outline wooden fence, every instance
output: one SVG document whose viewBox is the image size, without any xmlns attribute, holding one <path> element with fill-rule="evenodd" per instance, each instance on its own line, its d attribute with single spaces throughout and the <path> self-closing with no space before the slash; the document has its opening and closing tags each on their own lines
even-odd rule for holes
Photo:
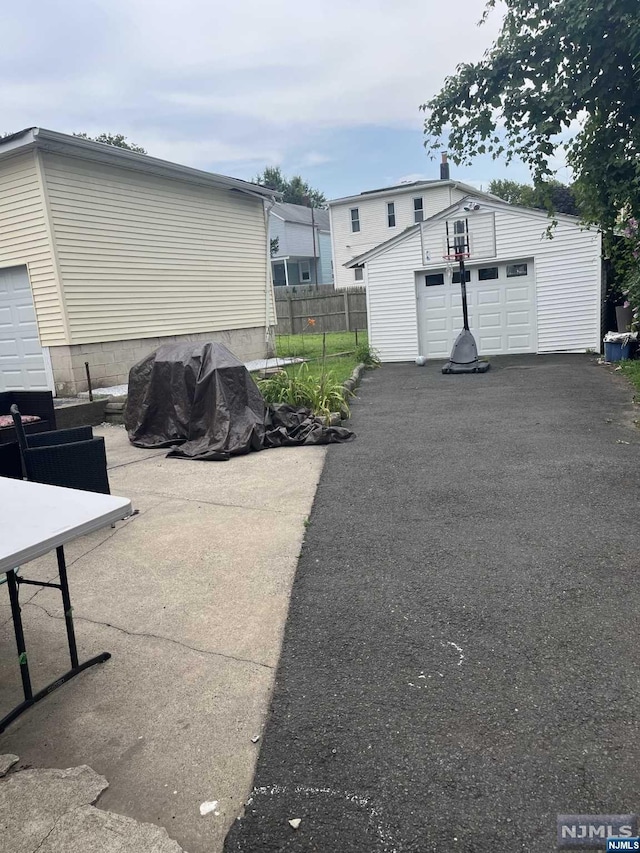
<svg viewBox="0 0 640 853">
<path fill-rule="evenodd" d="M 326 286 L 321 285 L 316 287 L 275 288 L 277 321 L 277 334 L 299 334 L 304 331 L 322 332 L 363 330 L 367 328 L 366 293 L 364 288 L 354 288 L 337 292 L 332 285 Z M 308 322 L 310 318 L 315 321 L 311 329 Z"/>
</svg>

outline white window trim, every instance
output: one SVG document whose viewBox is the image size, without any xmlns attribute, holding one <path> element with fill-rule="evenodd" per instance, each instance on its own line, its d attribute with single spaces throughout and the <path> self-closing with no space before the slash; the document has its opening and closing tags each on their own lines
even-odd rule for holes
<svg viewBox="0 0 640 853">
<path fill-rule="evenodd" d="M 302 283 L 309 283 L 311 280 L 311 266 L 310 261 L 304 261 L 300 260 L 299 263 L 299 267 L 300 279 Z M 306 271 L 308 278 L 304 279 L 304 275 Z"/>
<path fill-rule="evenodd" d="M 394 201 L 390 202 L 386 202 L 386 210 L 387 228 L 393 228 L 397 227 L 397 217 L 396 213 L 395 202 Z M 393 217 L 393 226 L 390 222 L 391 217 Z M 390 208 L 393 208 L 391 213 Z"/>
<path fill-rule="evenodd" d="M 424 211 L 424 196 L 418 197 L 412 197 L 413 204 L 414 224 L 417 224 L 425 220 Z M 416 200 L 421 202 L 421 208 L 417 211 L 415 204 Z M 417 220 L 416 215 L 418 213 L 420 213 L 421 218 Z"/>
<path fill-rule="evenodd" d="M 361 226 L 359 212 L 359 207 L 354 207 L 349 209 L 350 215 L 350 225 L 352 233 L 359 233 L 361 230 Z M 355 230 L 353 226 L 356 222 L 359 227 Z M 353 214 L 354 210 L 357 213 L 355 220 Z"/>
<path fill-rule="evenodd" d="M 357 283 L 358 282 L 364 281 L 364 268 L 362 267 L 354 267 L 354 279 Z M 358 277 L 358 273 L 361 273 L 360 277 Z"/>
</svg>

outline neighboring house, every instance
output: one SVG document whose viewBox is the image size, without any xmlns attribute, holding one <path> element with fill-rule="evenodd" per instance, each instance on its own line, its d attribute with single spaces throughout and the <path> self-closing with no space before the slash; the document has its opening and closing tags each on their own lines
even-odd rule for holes
<svg viewBox="0 0 640 853">
<path fill-rule="evenodd" d="M 269 225 L 271 241 L 277 240 L 276 249 L 272 256 L 273 281 L 275 286 L 288 286 L 302 284 L 329 284 L 333 283 L 329 215 L 327 210 L 286 203 L 276 203 L 270 211 Z"/>
<path fill-rule="evenodd" d="M 265 357 L 275 316 L 269 264 L 266 201 L 275 200 L 273 191 L 240 180 L 197 170 L 119 148 L 33 127 L 0 140 L 0 389 L 51 389 L 60 394 L 74 394 L 86 388 L 84 361 L 88 362 L 95 387 L 126 383 L 130 366 L 162 343 L 182 340 L 213 340 L 223 342 L 243 360 Z"/>
<path fill-rule="evenodd" d="M 444 154 L 440 180 L 418 181 L 361 193 L 357 195 L 329 201 L 335 284 L 337 289 L 364 284 L 364 274 L 362 268 L 356 267 L 348 269 L 344 266 L 353 258 L 377 246 L 410 227 L 427 219 L 470 193 L 477 194 L 477 190 L 465 184 L 450 180 L 448 163 Z M 489 194 L 479 193 L 488 198 L 495 198 Z"/>
<path fill-rule="evenodd" d="M 471 249 L 466 272 L 470 325 L 481 355 L 527 353 L 574 352 L 600 349 L 602 288 L 601 235 L 597 231 L 584 229 L 576 217 L 556 214 L 557 225 L 550 240 L 547 233 L 550 221 L 545 211 L 517 207 L 484 194 L 475 193 L 348 262 L 347 270 L 362 269 L 367 292 L 369 341 L 384 362 L 409 361 L 419 357 L 446 359 L 462 324 L 459 264 L 442 259 L 447 252 L 447 234 L 469 232 Z"/>
</svg>

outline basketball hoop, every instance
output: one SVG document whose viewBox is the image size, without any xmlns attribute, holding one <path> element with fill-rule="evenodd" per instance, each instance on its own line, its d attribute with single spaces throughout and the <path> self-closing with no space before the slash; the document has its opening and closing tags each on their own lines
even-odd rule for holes
<svg viewBox="0 0 640 853">
<path fill-rule="evenodd" d="M 443 255 L 443 259 L 448 263 L 453 263 L 462 261 L 467 260 L 471 257 L 470 252 L 467 251 L 463 252 L 457 252 Z"/>
</svg>

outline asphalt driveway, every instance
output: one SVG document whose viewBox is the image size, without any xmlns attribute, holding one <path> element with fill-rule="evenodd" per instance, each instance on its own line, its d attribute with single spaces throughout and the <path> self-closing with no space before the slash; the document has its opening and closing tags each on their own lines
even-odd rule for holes
<svg viewBox="0 0 640 853">
<path fill-rule="evenodd" d="M 352 412 L 357 441 L 329 448 L 296 576 L 271 711 L 249 803 L 227 838 L 226 853 L 241 851 L 449 851 L 550 853 L 555 847 L 557 813 L 603 814 L 637 811 L 640 786 L 638 612 L 640 603 L 638 557 L 640 434 L 633 424 L 632 391 L 624 380 L 584 355 L 493 359 L 493 369 L 484 376 L 441 376 L 437 366 L 389 365 L 368 376 Z"/>
</svg>

